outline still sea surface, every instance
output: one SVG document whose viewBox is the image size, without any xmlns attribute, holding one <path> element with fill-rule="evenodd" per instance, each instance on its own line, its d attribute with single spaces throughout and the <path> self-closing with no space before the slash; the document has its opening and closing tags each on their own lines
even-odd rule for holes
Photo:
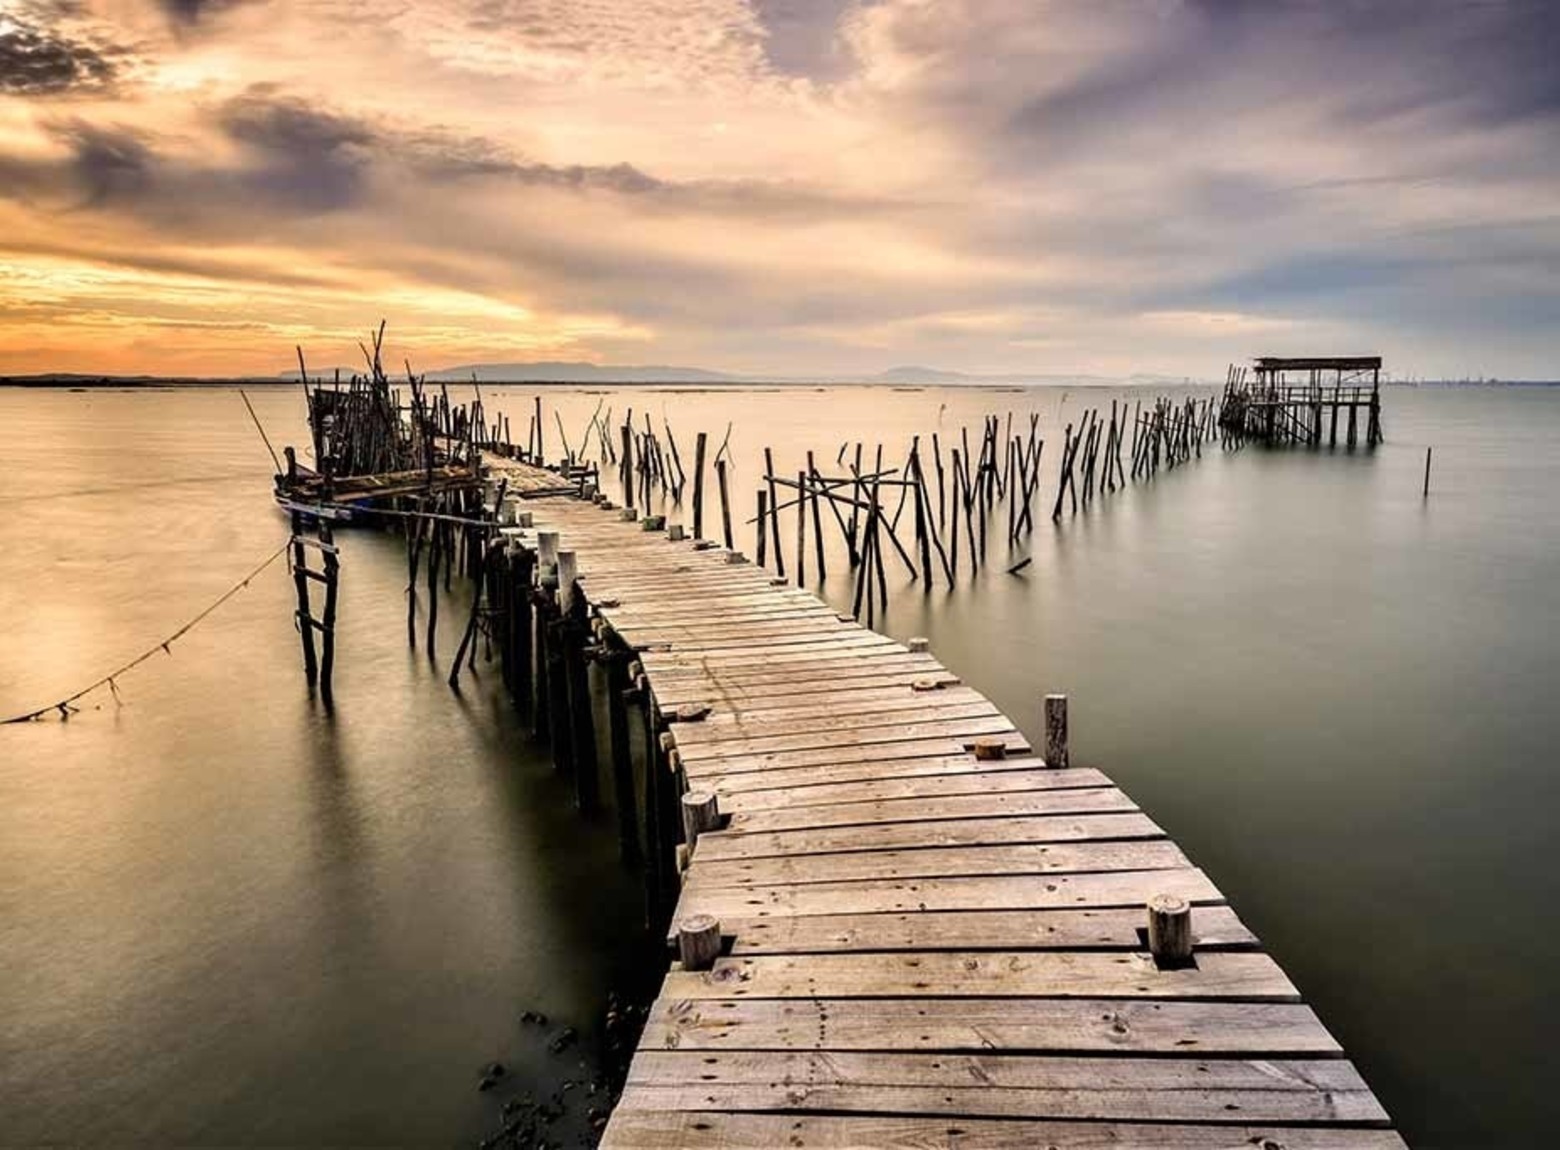
<svg viewBox="0 0 1560 1150">
<path fill-rule="evenodd" d="M 1047 443 L 1036 530 L 1009 559 L 999 517 L 989 568 L 926 594 L 890 562 L 889 634 L 928 636 L 941 659 L 1037 737 L 1042 694 L 1070 695 L 1075 762 L 1105 768 L 1221 886 L 1353 1056 L 1413 1146 L 1547 1146 L 1560 1119 L 1552 1038 L 1560 1028 L 1560 770 L 1560 387 L 1388 388 L 1385 446 L 1373 452 L 1204 448 L 1200 459 L 1050 522 L 1062 426 L 1089 405 L 1151 396 L 1131 389 L 486 388 L 483 397 L 523 441 L 534 394 L 544 395 L 550 455 L 560 442 L 555 409 L 576 449 L 596 407 L 669 421 L 690 470 L 694 432 L 731 437 L 737 545 L 753 554 L 751 518 L 765 444 L 792 475 L 812 449 L 827 472 L 845 441 L 883 442 L 897 461 L 913 435 L 979 428 L 983 413 L 1039 414 Z M 405 644 L 405 554 L 398 536 L 368 528 L 345 531 L 335 713 L 326 715 L 305 692 L 286 567 L 274 563 L 204 623 L 62 721 L 0 727 L 0 1143 L 471 1143 L 495 1127 L 502 1100 L 523 1091 L 561 1098 L 568 1138 L 580 1137 L 600 1069 L 606 996 L 641 992 L 658 974 L 641 935 L 641 881 L 618 864 L 610 815 L 584 822 L 487 667 L 457 695 L 444 683 L 467 593 L 452 589 L 434 658 Z M 269 496 L 272 465 L 235 389 L 1 390 L 0 713 L 24 712 L 59 699 L 160 641 L 277 549 L 287 531 Z M 277 447 L 306 442 L 300 389 L 262 386 L 249 394 Z M 850 580 L 838 551 L 820 593 L 848 610 Z M 495 1059 L 512 1071 L 500 1092 L 478 1093 L 478 1072 Z M 545 1042 L 566 1025 L 581 1038 L 560 1055 Z M 1430 496 L 1421 496 L 1426 445 L 1435 447 Z"/>
</svg>

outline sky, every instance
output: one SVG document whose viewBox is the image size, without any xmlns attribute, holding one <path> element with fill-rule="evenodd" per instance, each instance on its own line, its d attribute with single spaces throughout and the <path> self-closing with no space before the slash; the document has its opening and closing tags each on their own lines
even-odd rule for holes
<svg viewBox="0 0 1560 1150">
<path fill-rule="evenodd" d="M 58 371 L 184 375 L 283 372 L 301 344 L 316 365 L 356 364 L 358 340 L 385 318 L 390 348 L 422 370 L 469 362 L 544 360 L 683 365 L 760 374 L 867 374 L 905 363 L 988 373 L 1223 376 L 1225 364 L 1261 354 L 1382 354 L 1400 376 L 1560 377 L 1560 4 L 1381 0 L 445 0 L 0 0 L 0 374 Z"/>
</svg>

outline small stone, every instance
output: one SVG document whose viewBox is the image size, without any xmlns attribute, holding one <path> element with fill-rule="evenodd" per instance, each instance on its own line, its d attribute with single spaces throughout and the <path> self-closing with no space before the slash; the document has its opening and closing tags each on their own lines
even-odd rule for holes
<svg viewBox="0 0 1560 1150">
<path fill-rule="evenodd" d="M 557 1054 L 569 1048 L 577 1039 L 577 1033 L 574 1028 L 566 1026 L 555 1034 L 548 1042 L 548 1048 L 552 1053 Z"/>
<path fill-rule="evenodd" d="M 524 1024 L 532 1024 L 541 1026 L 545 1026 L 548 1022 L 547 1016 L 541 1012 L 530 1010 L 525 1010 L 520 1016 L 520 1021 Z"/>
</svg>

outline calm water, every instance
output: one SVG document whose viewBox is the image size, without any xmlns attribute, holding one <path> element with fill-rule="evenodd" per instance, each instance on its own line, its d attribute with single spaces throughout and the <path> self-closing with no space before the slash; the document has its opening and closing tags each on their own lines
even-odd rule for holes
<svg viewBox="0 0 1560 1150">
<path fill-rule="evenodd" d="M 1034 733 L 1043 692 L 1071 695 L 1076 760 L 1105 767 L 1216 879 L 1349 1049 L 1414 1146 L 1546 1145 L 1557 1117 L 1548 1040 L 1560 1019 L 1549 977 L 1560 961 L 1553 755 L 1560 733 L 1552 686 L 1560 609 L 1560 390 L 1419 388 L 1387 392 L 1387 445 L 1373 454 L 1206 450 L 1201 460 L 1033 533 L 1023 575 L 986 574 L 955 592 L 896 587 L 887 630 L 929 636 L 941 657 Z M 0 730 L 0 1141 L 467 1142 L 493 1125 L 498 1101 L 474 1090 L 480 1065 L 498 1058 L 539 1089 L 594 1069 L 593 1027 L 606 991 L 644 973 L 637 878 L 617 867 L 609 820 L 584 825 L 488 674 L 455 697 L 442 681 L 456 626 L 442 628 L 442 659 L 404 647 L 404 558 L 398 538 L 357 530 L 346 539 L 336 715 L 323 716 L 304 695 L 285 570 L 274 566 L 200 628 L 71 720 Z M 268 502 L 270 463 L 234 391 L 0 392 L 7 517 L 0 527 L 0 712 L 26 710 L 66 694 L 170 631 L 279 545 L 284 525 Z M 1048 512 L 1060 423 L 1111 392 L 839 389 L 545 393 L 575 440 L 598 402 L 670 418 L 690 467 L 693 431 L 732 432 L 738 518 L 749 517 L 764 443 L 792 473 L 810 446 L 826 471 L 846 438 L 891 444 L 998 412 L 1043 413 Z M 253 397 L 273 439 L 303 441 L 301 396 L 286 388 Z M 581 1027 L 586 1041 L 560 1059 L 517 1021 L 527 1007 Z M 485 390 L 521 436 L 533 389 Z M 1424 444 L 1436 448 L 1431 499 L 1420 499 Z M 837 557 L 825 592 L 842 604 L 850 591 Z"/>
</svg>

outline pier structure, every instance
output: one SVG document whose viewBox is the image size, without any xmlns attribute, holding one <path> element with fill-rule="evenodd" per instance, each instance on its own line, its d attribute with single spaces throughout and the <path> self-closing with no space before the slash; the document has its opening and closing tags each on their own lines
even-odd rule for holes
<svg viewBox="0 0 1560 1150">
<path fill-rule="evenodd" d="M 1350 448 L 1358 444 L 1360 412 L 1365 414 L 1365 446 L 1374 447 L 1383 440 L 1380 392 L 1381 357 L 1377 356 L 1308 358 L 1261 357 L 1255 360 L 1252 378 L 1248 380 L 1246 369 L 1230 369 L 1220 410 L 1220 426 L 1230 434 L 1271 444 L 1322 445 L 1324 434 L 1329 447 L 1338 444 L 1340 414 L 1346 413 L 1345 440 Z"/>
<path fill-rule="evenodd" d="M 1039 754 L 1018 725 L 936 659 L 925 640 L 894 641 L 666 519 L 519 482 L 528 465 L 505 460 L 492 468 L 504 489 L 537 493 L 497 508 L 499 569 L 521 584 L 487 594 L 513 608 L 497 639 L 509 683 L 578 780 L 582 807 L 596 803 L 595 756 L 606 753 L 626 849 L 643 860 L 649 919 L 674 955 L 602 1142 L 608 1147 L 1254 1147 L 1313 1150 L 1402 1148 L 1385 1111 L 1336 1040 L 1205 873 L 1104 772 L 1069 755 L 1066 698 L 1035 699 Z M 607 687 L 603 732 L 585 685 L 587 664 Z"/>
</svg>

